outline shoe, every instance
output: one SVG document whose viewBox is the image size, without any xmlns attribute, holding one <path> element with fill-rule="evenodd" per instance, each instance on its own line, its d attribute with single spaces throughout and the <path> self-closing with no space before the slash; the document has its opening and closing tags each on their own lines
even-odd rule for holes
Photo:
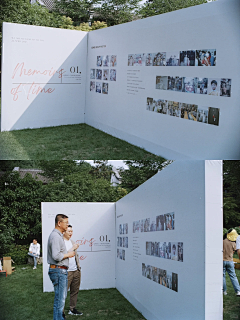
<svg viewBox="0 0 240 320">
<path fill-rule="evenodd" d="M 65 314 L 63 311 L 62 315 L 64 320 L 66 319 Z"/>
<path fill-rule="evenodd" d="M 239 290 L 236 294 L 236 296 L 240 296 L 240 292 Z"/>
<path fill-rule="evenodd" d="M 223 294 L 226 295 L 227 295 L 227 291 L 224 291 Z"/>
<path fill-rule="evenodd" d="M 73 315 L 79 315 L 79 316 L 83 315 L 83 313 L 78 311 L 76 308 L 73 308 L 73 310 L 69 310 L 68 314 Z"/>
<path fill-rule="evenodd" d="M 34 266 L 33 269 L 37 269 L 38 268 Z"/>
</svg>

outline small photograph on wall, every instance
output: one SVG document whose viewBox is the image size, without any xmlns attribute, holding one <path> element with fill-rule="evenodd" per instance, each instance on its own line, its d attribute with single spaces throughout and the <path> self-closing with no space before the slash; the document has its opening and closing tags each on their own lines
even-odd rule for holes
<svg viewBox="0 0 240 320">
<path fill-rule="evenodd" d="M 115 55 L 111 55 L 110 62 L 110 67 L 116 67 L 117 65 L 117 56 Z"/>
<path fill-rule="evenodd" d="M 196 93 L 197 91 L 197 78 L 191 77 L 183 77 L 183 83 L 182 92 L 191 93 Z"/>
<path fill-rule="evenodd" d="M 158 283 L 162 285 L 163 285 L 163 283 L 164 271 L 166 270 L 160 269 L 158 271 Z"/>
<path fill-rule="evenodd" d="M 103 56 L 97 56 L 97 61 L 96 65 L 99 67 L 101 67 L 102 66 Z"/>
<path fill-rule="evenodd" d="M 122 250 L 122 260 L 125 260 L 125 250 Z"/>
<path fill-rule="evenodd" d="M 156 217 L 156 230 L 159 231 L 163 231 L 164 229 L 164 215 L 160 215 Z"/>
<path fill-rule="evenodd" d="M 175 91 L 177 91 L 181 92 L 182 90 L 182 86 L 183 78 L 181 77 L 175 77 Z"/>
<path fill-rule="evenodd" d="M 168 76 L 168 90 L 170 90 L 174 91 L 175 89 L 175 77 Z"/>
<path fill-rule="evenodd" d="M 152 66 L 153 64 L 153 54 L 151 53 L 147 53 L 146 56 L 145 62 L 145 66 Z"/>
<path fill-rule="evenodd" d="M 146 277 L 146 267 L 145 263 L 142 263 L 142 276 Z"/>
<path fill-rule="evenodd" d="M 231 97 L 231 79 L 222 78 L 221 80 L 220 87 L 220 96 Z"/>
<path fill-rule="evenodd" d="M 175 261 L 178 261 L 178 243 L 176 242 L 172 242 L 171 245 L 171 259 Z"/>
<path fill-rule="evenodd" d="M 167 259 L 167 243 L 165 242 L 163 242 L 163 246 L 164 258 Z"/>
<path fill-rule="evenodd" d="M 152 231 L 156 231 L 156 221 L 154 220 L 152 220 L 150 227 L 150 229 L 151 233 Z"/>
<path fill-rule="evenodd" d="M 107 56 L 103 56 L 103 60 L 102 65 L 104 67 L 109 67 L 109 55 L 105 55 Z"/>
<path fill-rule="evenodd" d="M 160 242 L 159 247 L 159 257 L 161 258 L 165 258 L 165 254 L 164 249 L 165 251 L 164 246 L 164 242 Z"/>
<path fill-rule="evenodd" d="M 152 266 L 148 265 L 146 267 L 146 277 L 151 280 L 152 280 Z"/>
<path fill-rule="evenodd" d="M 117 237 L 117 245 L 119 248 L 120 244 L 120 237 Z"/>
<path fill-rule="evenodd" d="M 174 228 L 174 213 L 168 213 L 164 215 L 165 219 L 165 230 L 173 230 Z"/>
<path fill-rule="evenodd" d="M 167 259 L 171 259 L 171 242 L 167 242 L 166 245 L 166 254 L 165 258 Z"/>
<path fill-rule="evenodd" d="M 142 219 L 140 223 L 140 226 L 141 232 L 144 232 L 144 221 L 146 220 Z"/>
<path fill-rule="evenodd" d="M 126 224 L 123 224 L 123 234 L 128 234 L 128 223 L 124 223 Z"/>
<path fill-rule="evenodd" d="M 153 109 L 152 110 L 153 112 L 157 112 L 158 114 L 159 110 L 158 100 L 153 100 Z"/>
<path fill-rule="evenodd" d="M 169 66 L 179 66 L 179 52 L 166 52 L 166 65 Z"/>
<path fill-rule="evenodd" d="M 168 88 L 168 76 L 156 76 L 156 89 L 165 90 L 169 89 Z"/>
<path fill-rule="evenodd" d="M 154 256 L 155 248 L 155 243 L 153 242 L 151 242 L 151 256 Z"/>
<path fill-rule="evenodd" d="M 216 50 L 214 49 L 208 49 L 206 50 L 196 50 L 196 58 L 195 65 L 198 66 L 215 66 L 216 64 Z"/>
<path fill-rule="evenodd" d="M 220 109 L 218 108 L 209 107 L 208 110 L 208 124 L 214 125 L 218 126 L 219 124 L 219 119 Z"/>
<path fill-rule="evenodd" d="M 123 237 L 122 240 L 122 247 L 125 247 L 125 237 Z"/>
<path fill-rule="evenodd" d="M 96 79 L 98 80 L 102 80 L 102 69 L 96 69 Z"/>
<path fill-rule="evenodd" d="M 122 258 L 122 249 L 119 249 L 120 257 L 121 260 Z"/>
<path fill-rule="evenodd" d="M 209 78 L 208 81 L 208 95 L 219 96 L 220 96 L 220 89 L 221 79 L 217 78 Z"/>
<path fill-rule="evenodd" d="M 128 237 L 125 237 L 125 248 L 128 248 Z"/>
<path fill-rule="evenodd" d="M 167 272 L 167 288 L 172 289 L 172 272 Z"/>
<path fill-rule="evenodd" d="M 108 83 L 103 83 L 102 86 L 102 93 L 104 94 L 108 94 Z"/>
<path fill-rule="evenodd" d="M 90 79 L 95 79 L 95 69 L 90 69 Z"/>
<path fill-rule="evenodd" d="M 151 242 L 146 242 L 146 255 L 151 255 Z"/>
<path fill-rule="evenodd" d="M 95 91 L 95 81 L 90 81 L 90 91 Z"/>
<path fill-rule="evenodd" d="M 116 69 L 110 69 L 110 81 L 116 81 Z"/>
<path fill-rule="evenodd" d="M 178 242 L 178 261 L 183 262 L 183 242 Z"/>
<path fill-rule="evenodd" d="M 179 106 L 179 107 L 181 111 L 181 118 L 184 119 L 188 119 L 187 110 L 187 106 L 189 105 L 185 103 L 181 103 L 180 101 Z"/>
<path fill-rule="evenodd" d="M 145 62 L 145 55 L 143 54 L 135 54 L 134 59 L 134 66 L 138 67 L 139 66 L 143 66 Z"/>
<path fill-rule="evenodd" d="M 134 60 L 135 54 L 129 54 L 128 57 L 128 66 L 134 66 Z"/>
<path fill-rule="evenodd" d="M 166 66 L 166 52 L 159 52 L 154 54 L 153 55 L 153 66 Z"/>
<path fill-rule="evenodd" d="M 103 69 L 103 80 L 107 81 L 106 80 L 108 81 L 109 79 L 109 70 L 107 69 Z"/>
<path fill-rule="evenodd" d="M 158 282 L 158 268 L 156 267 L 152 267 L 153 276 L 153 280 L 154 282 Z"/>
<path fill-rule="evenodd" d="M 155 242 L 154 247 L 154 256 L 158 257 L 159 248 L 160 242 Z"/>
<path fill-rule="evenodd" d="M 148 219 L 145 219 L 144 226 L 144 232 L 149 232 L 150 230 L 150 218 L 146 218 Z"/>
<path fill-rule="evenodd" d="M 206 106 L 198 106 L 197 121 L 199 122 L 206 123 L 207 125 L 208 121 L 208 107 Z"/>
<path fill-rule="evenodd" d="M 122 237 L 120 237 L 120 242 L 119 243 L 121 248 L 122 246 Z"/>
<path fill-rule="evenodd" d="M 168 105 L 169 115 L 172 116 L 178 117 L 180 116 L 179 103 L 179 102 L 172 101 L 168 101 L 171 103 L 168 103 Z"/>
<path fill-rule="evenodd" d="M 150 111 L 151 106 L 153 102 L 153 98 L 147 97 L 147 101 L 146 110 L 149 110 Z"/>
<path fill-rule="evenodd" d="M 163 286 L 167 287 L 167 271 L 165 270 L 163 270 L 162 283 Z"/>
<path fill-rule="evenodd" d="M 188 116 L 189 120 L 196 121 L 197 121 L 197 117 L 198 105 L 192 104 L 190 106 L 190 111 L 189 109 Z"/>
<path fill-rule="evenodd" d="M 117 258 L 120 258 L 120 249 L 117 249 Z"/>
<path fill-rule="evenodd" d="M 166 114 L 167 116 L 168 112 L 168 101 L 166 100 L 162 100 L 162 114 Z"/>
<path fill-rule="evenodd" d="M 198 78 L 197 91 L 198 94 L 207 94 L 208 84 L 208 78 Z"/>
<path fill-rule="evenodd" d="M 96 82 L 96 91 L 97 93 L 101 93 L 101 83 L 100 82 Z"/>
<path fill-rule="evenodd" d="M 122 234 L 123 230 L 122 232 L 123 227 L 121 223 L 119 226 L 119 234 Z"/>
<path fill-rule="evenodd" d="M 172 290 L 176 292 L 178 292 L 178 274 L 174 273 L 172 273 Z"/>
<path fill-rule="evenodd" d="M 191 50 L 193 51 L 180 51 L 180 61 L 179 65 L 182 66 L 195 66 L 195 60 L 196 54 L 195 50 Z"/>
</svg>

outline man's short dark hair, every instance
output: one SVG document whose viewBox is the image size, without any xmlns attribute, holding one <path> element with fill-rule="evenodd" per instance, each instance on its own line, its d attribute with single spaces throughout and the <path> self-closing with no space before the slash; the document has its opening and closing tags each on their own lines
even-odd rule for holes
<svg viewBox="0 0 240 320">
<path fill-rule="evenodd" d="M 33 241 L 34 240 L 38 241 L 36 237 L 33 237 Z"/>
<path fill-rule="evenodd" d="M 217 81 L 216 80 L 212 80 L 211 83 L 212 86 L 213 82 L 217 87 Z"/>
<path fill-rule="evenodd" d="M 173 245 L 173 249 L 176 249 L 176 247 L 174 243 Z"/>
<path fill-rule="evenodd" d="M 72 228 L 72 225 L 68 225 L 68 227 Z"/>
<path fill-rule="evenodd" d="M 55 225 L 59 224 L 58 223 L 58 221 L 62 221 L 62 220 L 67 218 L 69 217 L 63 214 L 57 214 L 55 218 Z"/>
</svg>

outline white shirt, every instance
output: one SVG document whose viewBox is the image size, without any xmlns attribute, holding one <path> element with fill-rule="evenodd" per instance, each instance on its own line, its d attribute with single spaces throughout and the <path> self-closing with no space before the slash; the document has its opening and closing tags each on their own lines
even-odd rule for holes
<svg viewBox="0 0 240 320">
<path fill-rule="evenodd" d="M 240 250 L 240 234 L 237 238 L 236 243 L 236 250 Z"/>
<path fill-rule="evenodd" d="M 33 252 L 31 253 L 38 255 L 36 256 L 40 256 L 40 245 L 38 242 L 37 244 L 31 243 L 29 248 L 29 252 Z"/>
<path fill-rule="evenodd" d="M 77 266 L 75 258 L 75 256 L 71 258 L 69 258 L 69 266 L 68 271 L 73 271 L 77 270 Z M 68 251 L 72 248 L 73 244 L 72 244 L 71 240 L 66 240 L 64 237 L 64 241 L 66 246 L 67 251 Z"/>
</svg>

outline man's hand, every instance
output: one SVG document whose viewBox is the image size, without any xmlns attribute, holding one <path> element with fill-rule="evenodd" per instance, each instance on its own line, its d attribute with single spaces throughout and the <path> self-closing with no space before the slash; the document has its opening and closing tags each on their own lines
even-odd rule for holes
<svg viewBox="0 0 240 320">
<path fill-rule="evenodd" d="M 74 243 L 73 248 L 72 246 L 72 250 L 74 250 L 78 249 L 79 245 L 78 243 Z"/>
<path fill-rule="evenodd" d="M 71 258 L 75 256 L 75 252 L 73 251 L 72 251 L 67 254 L 69 259 L 70 258 Z"/>
</svg>

